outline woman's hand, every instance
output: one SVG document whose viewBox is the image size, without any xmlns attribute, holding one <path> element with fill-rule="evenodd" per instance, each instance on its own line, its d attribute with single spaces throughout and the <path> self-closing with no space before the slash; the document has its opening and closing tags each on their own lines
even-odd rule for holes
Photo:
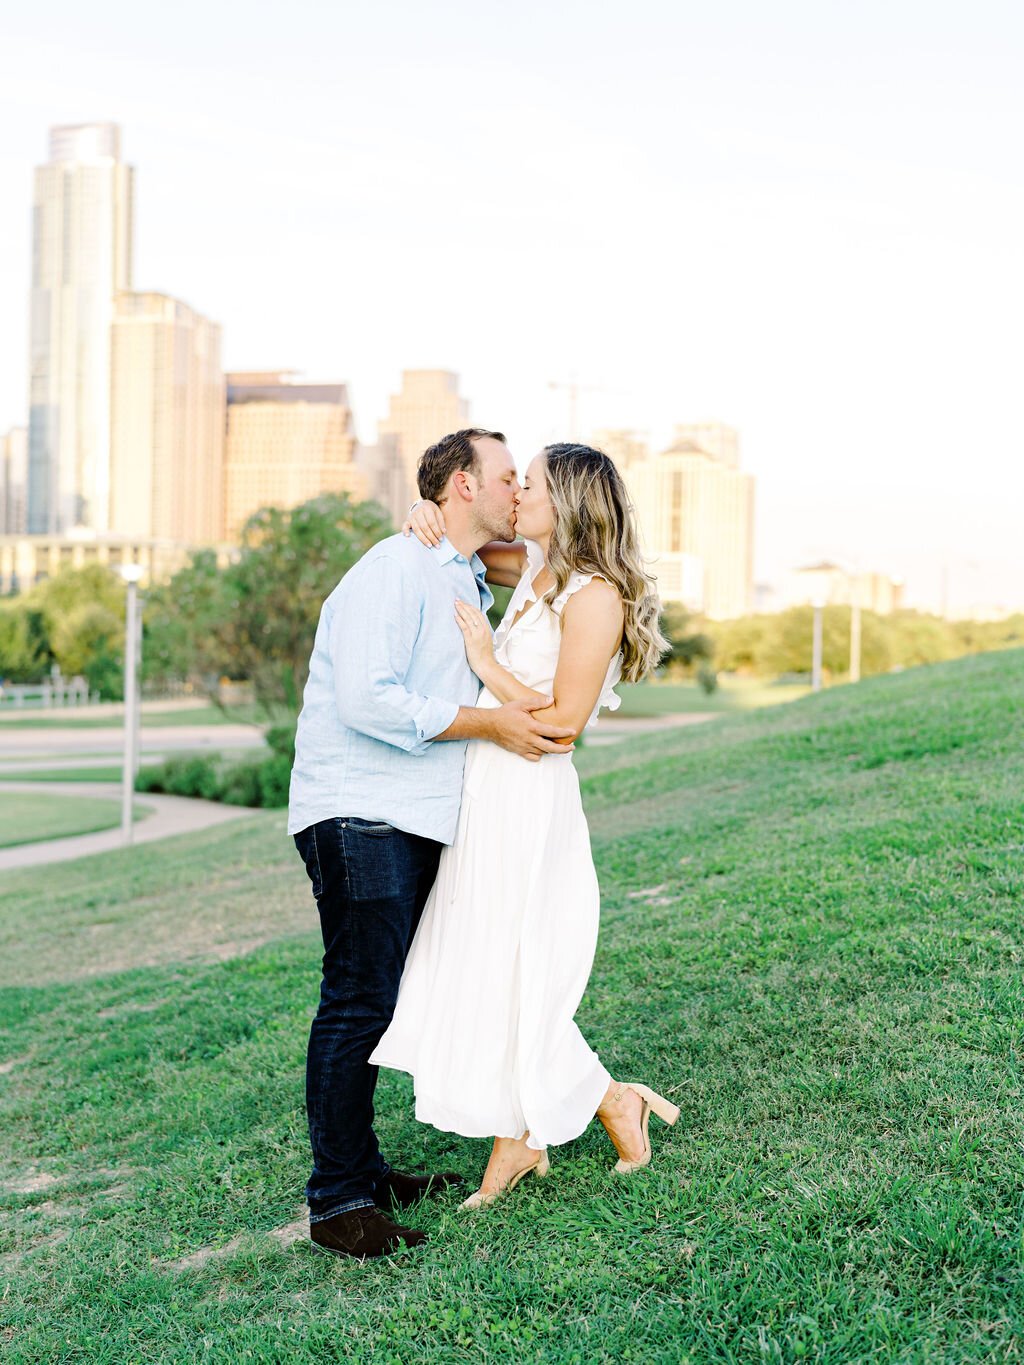
<svg viewBox="0 0 1024 1365">
<path fill-rule="evenodd" d="M 493 636 L 485 613 L 458 599 L 455 604 L 456 618 L 464 637 L 468 662 L 475 673 L 481 677 L 481 669 L 493 660 Z"/>
<path fill-rule="evenodd" d="M 431 500 L 422 500 L 415 504 L 401 529 L 403 534 L 408 536 L 411 530 L 423 544 L 432 547 L 437 545 L 445 534 L 445 524 L 439 506 Z"/>
</svg>

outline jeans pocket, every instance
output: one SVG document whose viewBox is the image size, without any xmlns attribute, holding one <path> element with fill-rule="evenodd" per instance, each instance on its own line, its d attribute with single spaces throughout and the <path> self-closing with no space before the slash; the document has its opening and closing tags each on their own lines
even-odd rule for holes
<svg viewBox="0 0 1024 1365">
<path fill-rule="evenodd" d="M 394 826 L 384 822 L 376 822 L 354 817 L 349 817 L 343 822 L 346 826 L 352 828 L 358 833 L 378 837 L 393 835 L 397 832 Z"/>
<path fill-rule="evenodd" d="M 312 892 L 314 899 L 318 901 L 323 893 L 323 881 L 316 836 L 316 826 L 311 826 L 297 833 L 293 836 L 296 847 L 304 863 L 312 885 Z"/>
</svg>

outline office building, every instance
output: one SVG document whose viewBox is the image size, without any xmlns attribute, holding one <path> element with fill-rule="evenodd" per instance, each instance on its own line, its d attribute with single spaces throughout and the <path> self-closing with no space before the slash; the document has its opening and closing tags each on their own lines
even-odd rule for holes
<svg viewBox="0 0 1024 1365">
<path fill-rule="evenodd" d="M 56 536 L 80 527 L 101 534 L 109 527 L 111 474 L 110 461 L 111 331 L 115 294 L 131 288 L 132 260 L 133 170 L 121 161 L 119 128 L 112 123 L 52 127 L 49 162 L 35 170 L 30 345 L 28 531 Z"/>
<path fill-rule="evenodd" d="M 591 438 L 591 444 L 608 455 L 612 459 L 619 471 L 623 473 L 633 465 L 649 458 L 650 452 L 648 441 L 644 435 L 629 429 L 620 429 L 609 428 L 594 431 Z"/>
<path fill-rule="evenodd" d="M 703 424 L 718 428 L 706 437 L 712 449 L 706 449 L 690 436 L 676 439 L 665 451 L 631 463 L 623 474 L 635 506 L 644 547 L 664 601 L 676 601 L 713 619 L 726 619 L 748 614 L 752 605 L 754 478 L 738 469 L 738 435 L 722 424 Z"/>
<path fill-rule="evenodd" d="M 360 445 L 357 451 L 356 460 L 358 467 L 364 471 L 367 479 L 367 497 L 380 505 L 388 514 L 396 529 L 402 525 L 413 498 L 409 494 L 406 467 L 399 450 L 398 438 L 395 434 L 381 435 L 375 446 Z"/>
<path fill-rule="evenodd" d="M 122 293 L 116 297 L 112 326 L 111 522 L 113 533 L 209 546 L 219 540 L 223 532 L 225 413 L 225 382 L 221 364 L 221 328 L 173 297 L 151 293 Z"/>
<path fill-rule="evenodd" d="M 682 444 L 690 442 L 722 464 L 733 469 L 739 469 L 739 435 L 735 428 L 719 421 L 704 421 L 692 423 L 676 424 L 674 431 L 673 444 Z"/>
<path fill-rule="evenodd" d="M 227 375 L 227 437 L 225 451 L 225 538 L 237 541 L 248 517 L 265 506 L 290 508 L 325 493 L 347 492 L 356 501 L 367 497 L 368 474 L 355 463 L 356 441 L 353 416 L 344 383 L 298 383 L 291 374 L 280 372 L 246 372 Z"/>
<path fill-rule="evenodd" d="M 17 427 L 0 437 L 0 535 L 23 535 L 26 531 L 28 460 L 28 433 L 25 427 Z"/>
<path fill-rule="evenodd" d="M 388 414 L 378 425 L 379 441 L 392 436 L 405 476 L 401 503 L 406 507 L 418 496 L 416 484 L 416 467 L 423 452 L 442 437 L 469 426 L 469 404 L 458 395 L 458 375 L 442 370 L 404 370 L 400 392 L 390 397 Z"/>
<path fill-rule="evenodd" d="M 903 606 L 903 580 L 878 572 L 852 572 L 831 561 L 825 561 L 795 569 L 787 576 L 783 588 L 783 606 L 787 608 L 808 605 L 828 606 L 833 605 L 854 606 L 882 615 L 889 615 Z"/>
</svg>

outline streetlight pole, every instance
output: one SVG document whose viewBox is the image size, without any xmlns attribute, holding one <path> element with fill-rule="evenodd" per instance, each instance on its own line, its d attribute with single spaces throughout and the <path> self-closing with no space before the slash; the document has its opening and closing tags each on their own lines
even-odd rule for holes
<svg viewBox="0 0 1024 1365">
<path fill-rule="evenodd" d="M 122 817 L 121 821 L 122 843 L 129 846 L 132 842 L 133 828 L 133 800 L 137 761 L 139 700 L 138 695 L 139 654 L 138 603 L 137 585 L 143 574 L 143 566 L 136 564 L 123 564 L 120 569 L 127 588 L 124 657 L 124 747 L 122 782 Z"/>
<path fill-rule="evenodd" d="M 813 620 L 812 680 L 812 690 L 816 692 L 822 688 L 823 638 L 823 601 L 818 597 L 813 604 L 814 615 Z"/>
<path fill-rule="evenodd" d="M 861 675 L 861 604 L 860 575 L 854 575 L 851 609 L 850 660 L 849 677 L 851 682 L 859 682 Z"/>
</svg>

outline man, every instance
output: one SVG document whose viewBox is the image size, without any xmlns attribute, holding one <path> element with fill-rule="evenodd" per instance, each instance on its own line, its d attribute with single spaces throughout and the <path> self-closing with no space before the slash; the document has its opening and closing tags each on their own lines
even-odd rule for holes
<svg viewBox="0 0 1024 1365">
<path fill-rule="evenodd" d="M 372 1125 L 377 1068 L 367 1061 L 391 1020 L 407 951 L 437 870 L 441 848 L 455 838 L 467 739 L 485 738 L 529 759 L 564 751 L 570 730 L 539 722 L 523 702 L 486 709 L 473 706 L 480 687 L 468 664 L 453 605 L 460 599 L 486 610 L 493 600 L 476 550 L 490 540 L 513 541 L 519 481 L 503 435 L 474 427 L 447 436 L 424 453 L 417 470 L 420 495 L 444 506 L 446 537 L 431 549 L 413 537 L 393 536 L 377 544 L 348 572 L 322 606 L 298 728 L 287 826 L 305 863 L 319 910 L 324 945 L 322 993 L 310 1036 L 307 1065 L 307 1107 L 314 1168 L 307 1188 L 312 1243 L 327 1251 L 361 1258 L 424 1242 L 425 1233 L 393 1221 L 387 1213 L 459 1178 L 450 1174 L 413 1176 L 394 1171 L 382 1157 Z"/>
</svg>

